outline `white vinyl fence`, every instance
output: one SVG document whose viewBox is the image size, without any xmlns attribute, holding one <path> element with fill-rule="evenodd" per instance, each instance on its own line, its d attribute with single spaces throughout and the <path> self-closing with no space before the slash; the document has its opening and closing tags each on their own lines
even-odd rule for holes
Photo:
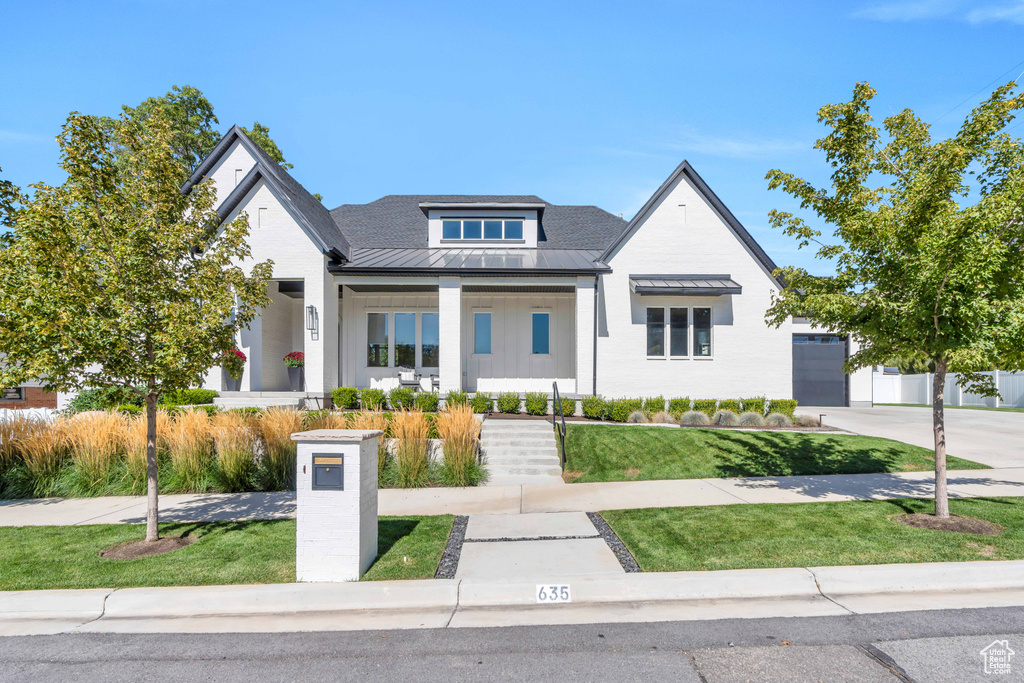
<svg viewBox="0 0 1024 683">
<path fill-rule="evenodd" d="M 1001 398 L 987 398 L 965 392 L 957 383 L 958 375 L 950 373 L 947 377 L 945 399 L 946 405 L 959 406 L 1015 407 L 1024 408 L 1024 373 L 1018 372 L 993 371 L 981 374 L 993 376 Z M 875 372 L 873 376 L 874 403 L 897 403 L 923 405 L 930 405 L 932 400 L 933 374 L 898 375 Z"/>
</svg>

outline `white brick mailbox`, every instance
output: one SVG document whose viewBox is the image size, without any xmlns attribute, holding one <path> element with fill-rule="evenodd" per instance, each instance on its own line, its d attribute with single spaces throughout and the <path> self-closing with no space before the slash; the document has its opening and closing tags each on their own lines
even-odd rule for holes
<svg viewBox="0 0 1024 683">
<path fill-rule="evenodd" d="M 378 430 L 314 430 L 292 434 L 292 440 L 297 441 L 296 480 L 297 496 L 296 573 L 298 582 L 333 582 L 358 580 L 376 557 L 378 545 L 377 524 L 377 440 L 383 433 Z"/>
</svg>

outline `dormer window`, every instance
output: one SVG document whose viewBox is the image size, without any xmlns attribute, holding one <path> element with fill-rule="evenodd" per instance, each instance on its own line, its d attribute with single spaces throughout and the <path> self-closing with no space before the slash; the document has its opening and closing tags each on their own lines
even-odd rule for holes
<svg viewBox="0 0 1024 683">
<path fill-rule="evenodd" d="M 455 218 L 447 217 L 442 219 L 442 240 L 451 240 L 520 241 L 524 239 L 524 220 L 520 218 L 499 218 L 495 217 L 479 218 Z"/>
</svg>

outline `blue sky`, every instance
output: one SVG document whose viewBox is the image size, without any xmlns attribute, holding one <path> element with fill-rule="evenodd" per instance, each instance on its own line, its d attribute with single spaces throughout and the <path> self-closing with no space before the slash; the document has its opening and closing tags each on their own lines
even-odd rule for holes
<svg viewBox="0 0 1024 683">
<path fill-rule="evenodd" d="M 767 225 L 770 208 L 795 209 L 788 197 L 767 190 L 764 174 L 776 166 L 819 182 L 828 177 L 822 159 L 810 146 L 822 132 L 815 115 L 822 104 L 848 99 L 855 81 L 867 80 L 880 92 L 873 105 L 878 119 L 909 106 L 934 125 L 935 135 L 948 136 L 991 89 L 1024 71 L 1024 0 L 921 0 L 884 2 L 645 2 L 286 3 L 135 0 L 128 2 L 6 2 L 0 32 L 0 163 L 4 177 L 20 184 L 61 181 L 54 138 L 70 110 L 106 115 L 181 83 L 197 86 L 212 100 L 224 131 L 231 123 L 268 125 L 301 183 L 331 206 L 401 193 L 530 193 L 559 204 L 594 204 L 629 218 L 682 159 L 688 159 L 778 263 L 800 265 L 824 274 L 829 268 Z"/>
</svg>

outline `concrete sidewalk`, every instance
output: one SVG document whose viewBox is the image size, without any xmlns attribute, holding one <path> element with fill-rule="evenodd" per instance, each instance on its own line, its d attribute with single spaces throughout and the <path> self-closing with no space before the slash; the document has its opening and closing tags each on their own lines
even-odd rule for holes
<svg viewBox="0 0 1024 683">
<path fill-rule="evenodd" d="M 819 616 L 1024 605 L 1024 561 L 974 562 L 630 574 L 569 578 L 550 576 L 544 584 L 566 585 L 569 601 L 557 604 L 537 604 L 538 582 L 469 579 L 319 584 L 289 584 L 0 592 L 0 636 L 80 632 L 135 633 L 185 633 L 316 631 L 664 621 L 735 618 Z"/>
<path fill-rule="evenodd" d="M 377 508 L 380 515 L 487 514 L 514 514 L 544 512 L 587 512 L 616 509 L 770 503 L 790 503 L 932 497 L 933 493 L 933 472 L 909 473 L 671 480 L 574 484 L 549 486 L 535 485 L 458 488 L 380 489 Z M 92 524 L 142 523 L 145 518 L 145 497 L 103 497 L 99 498 L 0 500 L 0 526 L 62 526 Z M 295 513 L 294 492 L 166 495 L 160 497 L 161 522 L 222 521 L 293 518 Z M 950 497 L 1024 496 L 1024 467 L 988 470 L 953 470 L 948 475 Z"/>
</svg>

